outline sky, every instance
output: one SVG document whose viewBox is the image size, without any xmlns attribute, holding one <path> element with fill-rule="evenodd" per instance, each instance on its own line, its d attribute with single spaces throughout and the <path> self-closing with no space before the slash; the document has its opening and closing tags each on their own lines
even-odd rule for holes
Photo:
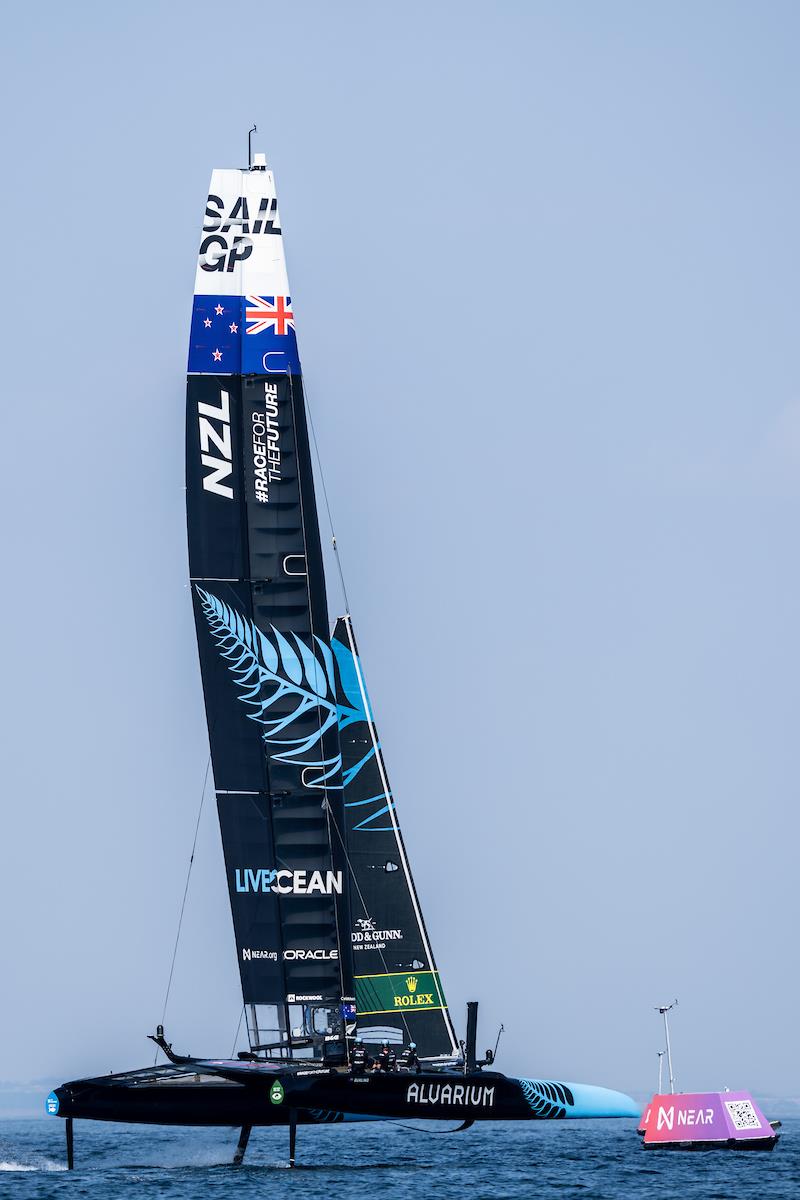
<svg viewBox="0 0 800 1200">
<path fill-rule="evenodd" d="M 662 1034 L 655 1006 L 679 998 L 671 1029 L 678 1086 L 798 1095 L 796 907 L 800 431 L 797 4 L 686 2 L 300 3 L 227 9 L 207 2 L 113 5 L 78 2 L 9 8 L 0 51 L 4 388 L 2 760 L 0 1078 L 58 1080 L 152 1062 L 145 1036 L 160 1019 L 209 750 L 187 583 L 183 478 L 184 377 L 196 248 L 211 168 L 244 166 L 249 125 L 276 174 L 301 355 L 355 626 L 419 893 L 450 1004 L 462 1031 L 466 1000 L 481 1000 L 480 1043 L 505 1027 L 497 1066 L 513 1073 L 598 1083 L 642 1094 L 654 1089 Z M 167 1033 L 181 1051 L 222 1055 L 232 1048 L 241 1002 L 214 803 L 206 796 L 167 1014 Z M 332 578 L 332 617 L 342 607 Z"/>
</svg>

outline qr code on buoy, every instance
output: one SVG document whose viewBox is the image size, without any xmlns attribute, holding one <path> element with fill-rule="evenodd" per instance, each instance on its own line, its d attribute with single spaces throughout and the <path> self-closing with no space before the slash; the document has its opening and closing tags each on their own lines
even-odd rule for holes
<svg viewBox="0 0 800 1200">
<path fill-rule="evenodd" d="M 725 1104 L 734 1126 L 737 1130 L 760 1129 L 761 1124 L 750 1100 L 739 1100 L 737 1101 L 726 1101 Z"/>
</svg>

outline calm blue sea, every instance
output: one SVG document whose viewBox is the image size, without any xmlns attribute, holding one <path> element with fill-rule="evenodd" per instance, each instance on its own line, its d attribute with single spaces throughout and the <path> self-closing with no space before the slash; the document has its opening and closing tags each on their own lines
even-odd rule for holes
<svg viewBox="0 0 800 1200">
<path fill-rule="evenodd" d="M 299 1170 L 288 1170 L 286 1131 L 254 1130 L 244 1167 L 229 1166 L 237 1135 L 231 1130 L 170 1130 L 76 1122 L 76 1170 L 70 1174 L 64 1170 L 64 1123 L 59 1119 L 0 1120 L 0 1196 L 5 1200 L 48 1200 L 52 1197 L 87 1200 L 147 1200 L 151 1197 L 168 1197 L 172 1200 L 256 1200 L 359 1198 L 377 1199 L 382 1192 L 397 1200 L 432 1200 L 437 1197 L 500 1200 L 517 1198 L 603 1200 L 732 1200 L 778 1198 L 795 1200 L 800 1192 L 800 1117 L 785 1121 L 782 1140 L 772 1154 L 715 1152 L 699 1154 L 645 1152 L 639 1145 L 634 1121 L 588 1121 L 481 1125 L 459 1134 L 420 1132 L 389 1123 L 302 1128 L 298 1132 Z"/>
</svg>

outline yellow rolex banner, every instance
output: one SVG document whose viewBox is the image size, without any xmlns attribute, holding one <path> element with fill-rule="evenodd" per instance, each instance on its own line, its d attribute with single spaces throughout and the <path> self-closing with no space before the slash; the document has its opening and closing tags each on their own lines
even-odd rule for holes
<svg viewBox="0 0 800 1200">
<path fill-rule="evenodd" d="M 424 971 L 408 971 L 394 973 L 360 976 L 355 976 L 357 1013 L 359 1017 L 376 1014 L 406 1012 L 426 1009 L 433 1010 L 447 1007 L 440 985 L 438 972 Z"/>
</svg>

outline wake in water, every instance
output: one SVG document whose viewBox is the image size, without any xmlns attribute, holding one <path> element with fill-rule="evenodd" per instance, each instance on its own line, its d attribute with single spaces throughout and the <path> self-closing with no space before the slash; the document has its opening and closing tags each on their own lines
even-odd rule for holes
<svg viewBox="0 0 800 1200">
<path fill-rule="evenodd" d="M 66 1171 L 66 1165 L 46 1159 L 42 1159 L 34 1162 L 30 1162 L 26 1163 L 13 1161 L 0 1161 L 0 1172 L 57 1172 Z"/>
</svg>

